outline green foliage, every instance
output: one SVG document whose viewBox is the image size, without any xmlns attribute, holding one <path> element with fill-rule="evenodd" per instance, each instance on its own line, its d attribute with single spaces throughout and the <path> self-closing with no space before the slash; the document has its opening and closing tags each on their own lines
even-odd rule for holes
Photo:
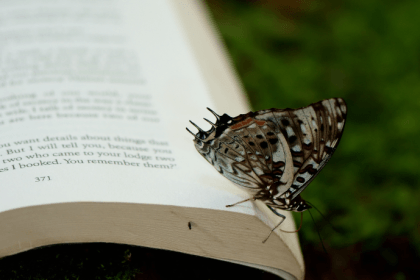
<svg viewBox="0 0 420 280">
<path fill-rule="evenodd" d="M 345 131 L 338 149 L 327 166 L 302 194 L 303 198 L 316 205 L 338 229 L 340 233 L 333 232 L 319 214 L 312 212 L 325 240 L 330 246 L 343 247 L 362 242 L 366 250 L 377 250 L 387 237 L 406 236 L 420 250 L 419 218 L 420 208 L 419 168 L 420 164 L 420 125 L 420 16 L 420 1 L 383 1 L 347 0 L 349 1 L 303 2 L 300 10 L 283 15 L 287 9 L 276 10 L 275 5 L 238 1 L 209 1 L 216 23 L 225 41 L 254 110 L 270 108 L 301 107 L 320 100 L 333 97 L 342 97 L 347 101 L 349 113 Z M 309 215 L 304 215 L 304 229 L 300 232 L 302 244 L 319 244 L 319 239 Z"/>
</svg>

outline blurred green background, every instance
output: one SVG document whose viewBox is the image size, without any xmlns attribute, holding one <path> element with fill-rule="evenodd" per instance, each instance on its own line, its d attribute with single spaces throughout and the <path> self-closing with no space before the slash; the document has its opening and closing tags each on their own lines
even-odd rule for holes
<svg viewBox="0 0 420 280">
<path fill-rule="evenodd" d="M 380 1 L 374 0 L 316 1 L 278 0 L 244 1 L 208 0 L 208 5 L 254 110 L 273 108 L 298 108 L 330 97 L 343 97 L 348 104 L 348 117 L 344 134 L 337 151 L 325 168 L 302 194 L 303 198 L 316 205 L 337 229 L 337 234 L 318 213 L 312 211 L 329 255 L 324 253 L 316 230 L 308 212 L 304 214 L 303 228 L 299 233 L 307 268 L 307 279 L 418 279 L 420 260 L 420 190 L 419 185 L 420 147 L 420 1 Z M 300 213 L 295 218 L 299 223 Z"/>
</svg>

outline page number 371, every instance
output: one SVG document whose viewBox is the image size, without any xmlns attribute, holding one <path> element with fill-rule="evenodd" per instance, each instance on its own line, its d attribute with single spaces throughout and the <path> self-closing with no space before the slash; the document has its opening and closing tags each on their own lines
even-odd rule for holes
<svg viewBox="0 0 420 280">
<path fill-rule="evenodd" d="M 35 182 L 51 181 L 49 180 L 51 180 L 50 176 L 45 176 L 43 177 L 35 177 Z"/>
</svg>

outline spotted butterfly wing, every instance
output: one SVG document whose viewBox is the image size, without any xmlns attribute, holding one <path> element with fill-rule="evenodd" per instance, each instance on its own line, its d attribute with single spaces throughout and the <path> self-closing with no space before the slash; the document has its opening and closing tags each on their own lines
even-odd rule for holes
<svg viewBox="0 0 420 280">
<path fill-rule="evenodd" d="M 251 194 L 253 200 L 262 200 L 275 214 L 286 218 L 275 210 L 280 209 L 299 212 L 304 211 L 311 207 L 301 199 L 300 194 L 321 170 L 328 161 L 337 147 L 344 129 L 347 111 L 347 106 L 342 98 L 334 98 L 321 101 L 299 109 L 271 109 L 243 114 L 233 118 L 225 114 L 220 116 L 209 109 L 215 116 L 217 120 L 215 124 L 207 120 L 213 127 L 208 131 L 204 131 L 194 124 L 200 131 L 195 134 L 188 130 L 194 137 L 195 146 L 198 152 L 224 176 L 236 184 L 247 189 Z"/>
</svg>

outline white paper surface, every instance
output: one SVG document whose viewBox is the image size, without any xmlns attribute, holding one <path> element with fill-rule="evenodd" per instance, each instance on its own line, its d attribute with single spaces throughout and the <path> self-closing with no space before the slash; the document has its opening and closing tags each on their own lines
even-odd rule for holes
<svg viewBox="0 0 420 280">
<path fill-rule="evenodd" d="M 217 112 L 174 12 L 166 1 L 2 1 L 0 15 L 0 212 L 26 206 L 76 201 L 148 203 L 219 209 L 242 212 L 253 212 L 251 202 L 227 210 L 224 206 L 245 199 L 248 195 L 222 176 L 198 154 L 193 145 L 192 137 L 185 129 L 191 119 L 205 130 L 209 128 L 203 117 L 212 119 L 212 115 L 204 108 L 209 107 Z"/>
</svg>

